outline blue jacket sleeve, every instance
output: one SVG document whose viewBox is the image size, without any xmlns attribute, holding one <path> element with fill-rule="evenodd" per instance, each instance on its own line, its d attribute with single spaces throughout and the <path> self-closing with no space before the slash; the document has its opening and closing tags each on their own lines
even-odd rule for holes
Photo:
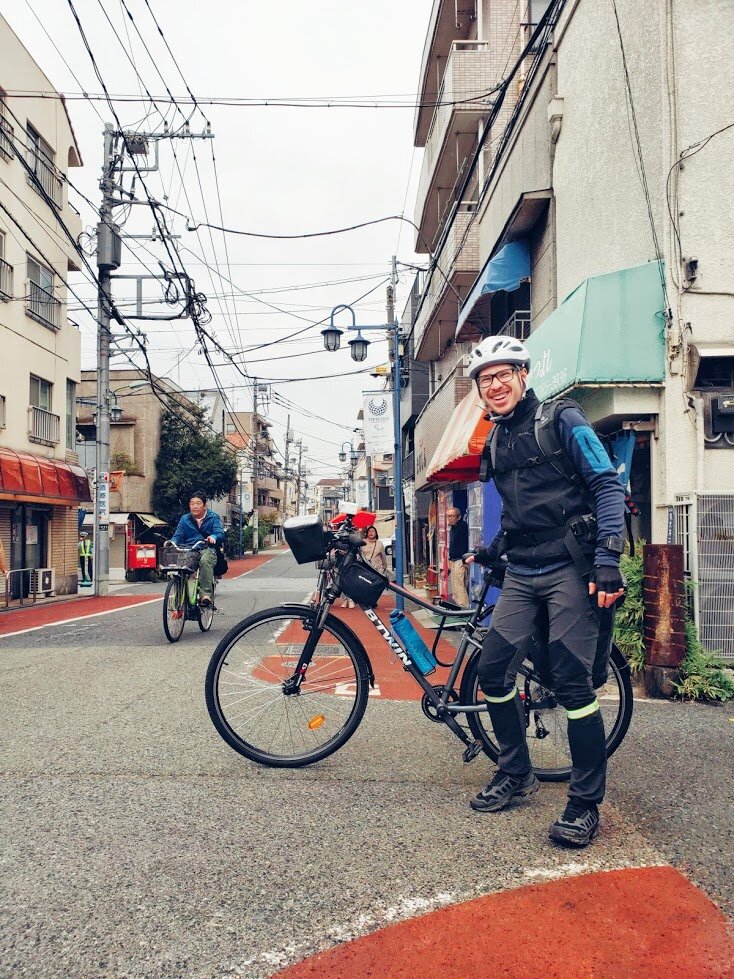
<svg viewBox="0 0 734 979">
<path fill-rule="evenodd" d="M 218 514 L 212 511 L 209 511 L 206 534 L 215 537 L 217 544 L 221 544 L 225 538 L 225 532 L 220 518 Z"/>
<path fill-rule="evenodd" d="M 624 529 L 625 492 L 617 473 L 607 453 L 583 412 L 573 407 L 568 407 L 558 415 L 558 430 L 566 451 L 594 500 L 594 510 L 597 520 L 597 540 L 611 536 L 622 537 Z M 596 565 L 618 566 L 619 555 L 602 547 L 597 546 L 594 561 Z"/>
<path fill-rule="evenodd" d="M 178 546 L 182 546 L 183 540 L 187 539 L 185 520 L 186 520 L 186 514 L 180 518 L 175 531 L 170 540 Z"/>
</svg>

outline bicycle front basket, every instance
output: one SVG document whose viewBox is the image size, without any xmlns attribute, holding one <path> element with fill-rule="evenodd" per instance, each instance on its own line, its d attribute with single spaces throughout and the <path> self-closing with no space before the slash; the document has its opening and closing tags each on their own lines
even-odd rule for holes
<svg viewBox="0 0 734 979">
<path fill-rule="evenodd" d="M 172 547 L 164 547 L 162 553 L 161 567 L 170 568 L 185 568 L 195 572 L 198 569 L 201 555 L 201 550 L 192 548 L 180 549 L 176 549 Z"/>
<path fill-rule="evenodd" d="M 344 593 L 361 606 L 368 607 L 375 606 L 379 598 L 388 584 L 388 579 L 364 562 L 354 562 L 346 571 L 342 577 L 341 586 Z"/>
<path fill-rule="evenodd" d="M 322 523 L 318 515 L 308 515 L 289 518 L 284 522 L 283 529 L 286 540 L 298 564 L 305 564 L 323 559 L 326 555 L 326 551 L 323 527 Z"/>
</svg>

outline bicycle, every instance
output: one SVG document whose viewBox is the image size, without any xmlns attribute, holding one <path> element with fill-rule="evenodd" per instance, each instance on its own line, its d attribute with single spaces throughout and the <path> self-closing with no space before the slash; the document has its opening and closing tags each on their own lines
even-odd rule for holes
<svg viewBox="0 0 734 979">
<path fill-rule="evenodd" d="M 316 536 L 322 529 L 305 516 L 286 523 L 299 521 L 305 539 L 299 544 L 292 530 L 288 540 L 298 564 L 322 558 L 327 563 L 319 577 L 318 600 L 309 605 L 286 604 L 252 614 L 231 629 L 218 644 L 208 667 L 205 686 L 207 708 L 215 728 L 229 746 L 249 760 L 271 767 L 302 767 L 326 758 L 345 744 L 355 732 L 365 713 L 370 688 L 376 680 L 368 654 L 353 630 L 329 610 L 346 585 L 376 630 L 423 691 L 421 707 L 429 721 L 446 724 L 464 746 L 463 761 L 469 763 L 482 752 L 496 763 L 499 751 L 477 673 L 483 637 L 494 606 L 485 603 L 490 586 L 498 582 L 485 572 L 477 606 L 464 612 L 425 601 L 381 576 L 357 556 L 364 542 L 354 533 L 351 518 L 339 532 L 324 531 L 320 546 Z M 565 713 L 529 658 L 519 666 L 518 676 L 531 759 L 539 780 L 568 781 L 571 770 Z M 432 650 L 440 665 L 449 669 L 447 682 L 433 686 L 419 670 L 406 649 L 371 607 L 385 588 L 440 618 Z M 608 757 L 619 747 L 629 727 L 633 706 L 630 669 L 621 651 L 612 644 L 607 681 L 597 692 L 605 724 Z M 443 663 L 436 654 L 446 618 L 465 620 L 453 661 Z M 358 579 L 375 583 L 371 594 L 358 595 L 353 582 Z"/>
<path fill-rule="evenodd" d="M 179 548 L 174 542 L 168 542 L 163 549 L 163 557 L 159 570 L 166 573 L 169 578 L 164 597 L 163 610 L 163 626 L 166 637 L 170 643 L 177 642 L 181 637 L 187 620 L 197 621 L 201 632 L 208 632 L 212 625 L 215 608 L 214 604 L 203 608 L 199 606 L 199 565 L 202 548 L 214 546 L 203 542 L 191 548 Z M 216 592 L 216 578 L 212 585 Z"/>
</svg>

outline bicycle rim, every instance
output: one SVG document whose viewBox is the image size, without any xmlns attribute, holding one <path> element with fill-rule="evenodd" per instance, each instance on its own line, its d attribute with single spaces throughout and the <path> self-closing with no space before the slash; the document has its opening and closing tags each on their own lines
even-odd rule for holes
<svg viewBox="0 0 734 979">
<path fill-rule="evenodd" d="M 165 635 L 170 642 L 175 642 L 179 640 L 184 629 L 185 621 L 185 596 L 184 591 L 185 583 L 180 575 L 176 575 L 169 580 L 164 597 L 163 612 L 163 623 Z"/>
<path fill-rule="evenodd" d="M 251 760 L 274 767 L 299 767 L 323 759 L 341 747 L 355 731 L 364 713 L 368 694 L 369 672 L 366 658 L 337 620 L 329 616 L 298 694 L 286 694 L 282 686 L 294 673 L 304 644 L 311 633 L 307 627 L 313 620 L 313 611 L 305 606 L 299 609 L 275 608 L 250 616 L 228 633 L 215 650 L 206 678 L 207 705 L 212 720 L 219 733 L 232 748 Z"/>
<path fill-rule="evenodd" d="M 517 678 L 517 685 L 525 704 L 538 705 L 529 710 L 529 723 L 526 731 L 530 760 L 540 781 L 565 781 L 571 777 L 571 761 L 568 743 L 566 712 L 552 697 L 549 691 L 523 671 L 533 669 L 527 661 Z M 604 725 L 608 758 L 621 742 L 628 728 L 633 707 L 629 668 L 621 653 L 613 647 L 609 665 L 609 676 L 606 684 L 596 690 Z M 487 753 L 496 762 L 499 752 L 489 713 L 467 714 L 471 731 L 483 744 Z M 466 693 L 468 703 L 479 703 L 485 700 L 478 681 L 475 658 Z"/>
<path fill-rule="evenodd" d="M 199 627 L 202 632 L 208 632 L 212 625 L 214 614 L 214 610 L 213 606 L 203 608 L 199 607 L 198 620 Z"/>
</svg>

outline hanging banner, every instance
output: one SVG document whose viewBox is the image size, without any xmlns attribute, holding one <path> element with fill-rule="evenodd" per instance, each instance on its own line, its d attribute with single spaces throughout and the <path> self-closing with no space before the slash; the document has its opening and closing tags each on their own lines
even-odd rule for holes
<svg viewBox="0 0 734 979">
<path fill-rule="evenodd" d="M 361 478 L 356 480 L 355 487 L 355 502 L 357 506 L 363 509 L 367 509 L 369 497 L 368 490 L 368 483 L 366 479 Z"/>
<path fill-rule="evenodd" d="M 391 398 L 391 393 L 383 391 L 363 391 L 363 425 L 365 445 L 367 454 L 371 456 L 378 456 L 384 454 L 392 454 L 394 449 L 393 416 Z"/>
</svg>

